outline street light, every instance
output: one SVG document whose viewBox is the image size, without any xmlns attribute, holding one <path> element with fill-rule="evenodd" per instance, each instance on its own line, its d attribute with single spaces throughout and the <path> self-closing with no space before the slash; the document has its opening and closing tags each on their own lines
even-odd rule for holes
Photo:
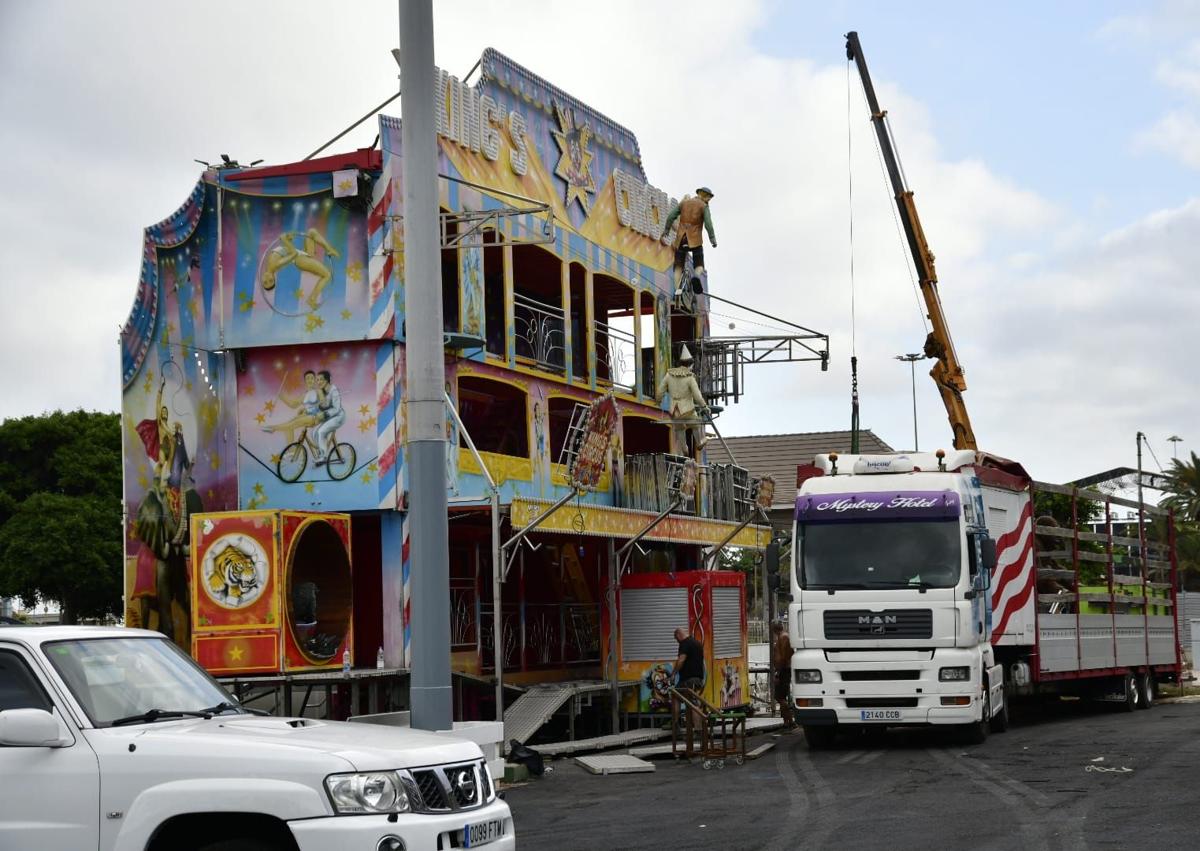
<svg viewBox="0 0 1200 851">
<path fill-rule="evenodd" d="M 1184 439 L 1176 435 L 1171 436 L 1166 439 L 1173 444 L 1173 456 L 1177 461 L 1177 444 Z"/>
<path fill-rule="evenodd" d="M 913 417 L 914 441 L 914 452 L 919 451 L 916 397 L 915 380 L 915 362 L 919 360 L 925 359 L 925 355 L 921 353 L 910 353 L 894 356 L 896 360 L 909 363 L 912 379 Z"/>
</svg>

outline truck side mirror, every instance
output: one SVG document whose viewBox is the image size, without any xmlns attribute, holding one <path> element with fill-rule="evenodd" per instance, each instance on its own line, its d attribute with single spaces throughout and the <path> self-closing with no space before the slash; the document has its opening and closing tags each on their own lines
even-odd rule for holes
<svg viewBox="0 0 1200 851">
<path fill-rule="evenodd" d="M 989 579 L 989 586 L 991 572 L 995 569 L 997 558 L 996 541 L 988 536 L 981 539 L 981 551 L 983 567 L 986 575 Z"/>
<path fill-rule="evenodd" d="M 59 721 L 47 710 L 32 708 L 23 708 L 0 711 L 0 745 L 18 747 L 44 747 L 57 748 L 66 746 L 71 743 L 60 735 Z"/>
<path fill-rule="evenodd" d="M 772 540 L 765 549 L 764 556 L 764 566 L 768 576 L 774 576 L 778 574 L 780 569 L 780 543 L 776 540 Z"/>
</svg>

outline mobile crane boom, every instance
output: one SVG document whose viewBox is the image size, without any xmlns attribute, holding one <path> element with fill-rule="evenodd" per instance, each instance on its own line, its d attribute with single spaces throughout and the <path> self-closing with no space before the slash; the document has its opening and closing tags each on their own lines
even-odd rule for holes
<svg viewBox="0 0 1200 851">
<path fill-rule="evenodd" d="M 956 354 L 939 298 L 934 258 L 923 233 L 912 192 L 907 186 L 894 148 L 886 119 L 887 113 L 880 108 L 857 34 L 851 31 L 846 37 L 847 59 L 855 61 L 861 79 L 907 241 L 919 278 L 920 290 L 925 303 L 932 329 L 924 344 L 924 355 L 937 360 L 930 373 L 940 392 L 952 428 L 954 448 L 976 450 L 977 445 L 962 394 L 967 387 L 962 367 Z"/>
</svg>

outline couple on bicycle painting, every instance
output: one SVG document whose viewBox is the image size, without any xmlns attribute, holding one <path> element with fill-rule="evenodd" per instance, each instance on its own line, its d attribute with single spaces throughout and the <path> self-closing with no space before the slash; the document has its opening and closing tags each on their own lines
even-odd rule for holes
<svg viewBox="0 0 1200 851">
<path fill-rule="evenodd" d="M 315 442 L 310 438 L 308 442 L 312 444 L 317 456 L 315 462 L 317 466 L 323 465 L 328 451 L 334 444 L 337 429 L 345 423 L 346 416 L 343 408 L 339 388 L 332 382 L 329 370 L 318 371 L 308 370 L 304 373 L 305 392 L 300 399 L 289 398 L 280 393 L 279 399 L 289 407 L 298 411 L 292 419 L 283 423 L 264 426 L 264 431 L 271 433 L 282 430 L 288 432 L 288 445 L 296 442 L 296 431 L 315 429 Z"/>
</svg>

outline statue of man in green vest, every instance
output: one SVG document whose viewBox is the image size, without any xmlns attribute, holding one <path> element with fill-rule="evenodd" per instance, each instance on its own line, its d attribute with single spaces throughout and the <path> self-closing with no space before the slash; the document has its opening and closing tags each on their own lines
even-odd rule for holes
<svg viewBox="0 0 1200 851">
<path fill-rule="evenodd" d="M 688 196 L 671 208 L 664 225 L 664 233 L 669 233 L 672 225 L 678 220 L 678 227 L 673 246 L 675 250 L 674 266 L 678 287 L 676 295 L 681 295 L 685 283 L 682 279 L 687 253 L 691 252 L 693 263 L 692 285 L 696 292 L 702 292 L 699 281 L 704 268 L 703 246 L 701 226 L 706 230 L 712 247 L 717 247 L 709 204 L 714 195 L 710 188 L 701 185 L 696 191 L 696 196 Z"/>
</svg>

